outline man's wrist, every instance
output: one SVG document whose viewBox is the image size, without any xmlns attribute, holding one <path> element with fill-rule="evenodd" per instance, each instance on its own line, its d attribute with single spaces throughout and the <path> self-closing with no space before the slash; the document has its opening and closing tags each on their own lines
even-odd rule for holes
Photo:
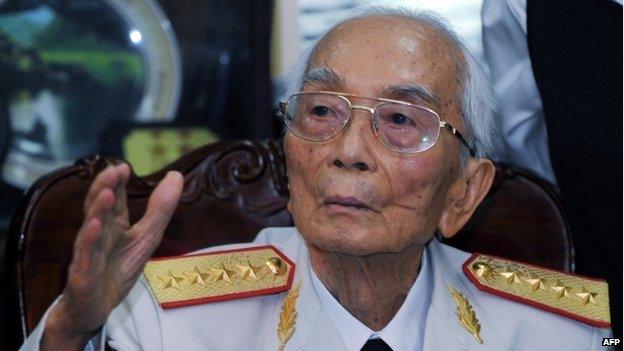
<svg viewBox="0 0 624 351">
<path fill-rule="evenodd" d="M 81 332 L 72 327 L 70 314 L 66 312 L 66 306 L 62 298 L 58 304 L 51 310 L 47 320 L 42 338 L 40 344 L 42 351 L 49 350 L 84 350 L 87 343 L 97 332 L 100 328 L 92 332 Z"/>
</svg>

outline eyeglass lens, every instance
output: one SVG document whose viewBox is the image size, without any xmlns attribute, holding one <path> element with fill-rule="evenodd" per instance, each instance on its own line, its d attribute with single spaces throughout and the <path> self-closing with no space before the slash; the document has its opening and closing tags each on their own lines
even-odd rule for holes
<svg viewBox="0 0 624 351">
<path fill-rule="evenodd" d="M 380 140 L 388 147 L 394 150 L 405 152 L 416 152 L 425 150 L 434 145 L 439 135 L 439 121 L 437 116 L 427 109 L 394 103 L 384 103 L 376 107 L 373 122 Z M 331 94 L 317 93 L 305 93 L 294 95 L 288 100 L 285 115 L 285 122 L 290 131 L 299 136 L 307 139 L 320 141 L 329 139 L 341 131 L 348 122 L 351 111 L 351 106 L 346 98 Z"/>
</svg>

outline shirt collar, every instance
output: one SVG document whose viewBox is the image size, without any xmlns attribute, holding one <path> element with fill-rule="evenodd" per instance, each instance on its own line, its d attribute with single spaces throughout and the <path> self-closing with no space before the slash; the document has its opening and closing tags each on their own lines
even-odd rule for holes
<svg viewBox="0 0 624 351">
<path fill-rule="evenodd" d="M 420 271 L 416 280 L 410 289 L 403 304 L 386 327 L 377 332 L 373 331 L 348 312 L 331 294 L 316 275 L 312 268 L 310 271 L 313 287 L 324 307 L 333 320 L 339 333 L 344 341 L 348 351 L 359 351 L 370 338 L 381 338 L 395 351 L 417 351 L 422 349 L 422 343 L 425 327 L 425 322 L 430 302 L 431 290 L 430 264 L 426 248 L 422 254 Z"/>
</svg>

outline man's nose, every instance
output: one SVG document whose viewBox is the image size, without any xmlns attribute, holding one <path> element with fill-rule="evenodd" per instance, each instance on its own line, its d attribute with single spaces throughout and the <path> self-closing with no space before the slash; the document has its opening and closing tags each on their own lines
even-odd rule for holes
<svg viewBox="0 0 624 351">
<path fill-rule="evenodd" d="M 374 171 L 376 168 L 376 163 L 372 153 L 372 147 L 376 137 L 372 128 L 370 121 L 371 116 L 369 112 L 357 109 L 354 109 L 349 123 L 341 133 L 337 137 L 333 157 L 330 158 L 331 166 L 349 170 L 364 171 Z"/>
</svg>

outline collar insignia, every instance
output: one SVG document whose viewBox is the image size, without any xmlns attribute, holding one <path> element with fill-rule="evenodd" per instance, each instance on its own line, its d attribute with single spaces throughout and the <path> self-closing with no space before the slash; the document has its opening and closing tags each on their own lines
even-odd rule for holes
<svg viewBox="0 0 624 351">
<path fill-rule="evenodd" d="M 296 304 L 298 298 L 301 284 L 299 283 L 290 290 L 284 299 L 280 315 L 278 327 L 278 335 L 280 342 L 278 350 L 280 351 L 284 351 L 285 346 L 294 333 L 296 325 L 296 319 L 297 315 Z"/>
<path fill-rule="evenodd" d="M 456 314 L 461 325 L 472 334 L 478 343 L 482 344 L 483 342 L 479 334 L 480 332 L 481 326 L 472 306 L 467 298 L 461 293 L 452 286 L 448 285 L 449 290 L 451 295 L 457 306 Z"/>
</svg>

